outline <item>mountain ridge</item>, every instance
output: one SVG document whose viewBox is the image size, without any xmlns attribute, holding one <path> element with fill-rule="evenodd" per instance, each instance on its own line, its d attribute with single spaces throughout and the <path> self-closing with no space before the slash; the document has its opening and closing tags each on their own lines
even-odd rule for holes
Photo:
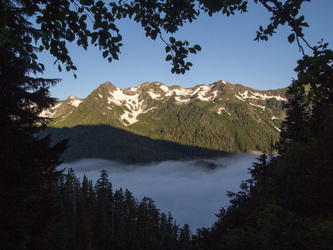
<svg viewBox="0 0 333 250">
<path fill-rule="evenodd" d="M 110 82 L 103 83 L 85 98 L 81 99 L 71 96 L 66 100 L 61 101 L 40 114 L 53 119 L 49 126 L 60 128 L 66 127 L 70 128 L 80 125 L 90 126 L 95 125 L 106 125 L 157 140 L 163 140 L 182 145 L 198 147 L 213 150 L 231 152 L 247 152 L 251 150 L 262 150 L 268 147 L 272 140 L 277 140 L 279 135 L 279 126 L 284 118 L 285 89 L 261 91 L 246 87 L 240 84 L 232 84 L 225 81 L 218 81 L 208 85 L 197 85 L 192 88 L 183 88 L 177 85 L 167 86 L 159 82 L 146 82 L 131 88 L 119 89 Z"/>
</svg>

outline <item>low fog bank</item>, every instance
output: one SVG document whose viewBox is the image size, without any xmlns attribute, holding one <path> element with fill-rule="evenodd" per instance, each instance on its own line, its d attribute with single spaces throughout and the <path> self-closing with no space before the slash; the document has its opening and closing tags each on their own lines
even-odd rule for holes
<svg viewBox="0 0 333 250">
<path fill-rule="evenodd" d="M 169 161 L 154 163 L 147 165 L 123 165 L 119 162 L 94 159 L 83 159 L 73 163 L 65 163 L 60 166 L 62 168 L 73 168 L 77 176 L 82 180 L 83 175 L 96 182 L 100 175 L 100 170 L 106 169 L 113 186 L 113 190 L 121 188 L 130 190 L 136 198 L 140 200 L 145 196 L 152 198 L 155 202 L 157 207 L 163 212 L 171 211 L 172 215 L 178 224 L 182 225 L 186 223 L 190 225 L 192 231 L 202 227 L 210 227 L 216 220 L 215 214 L 218 213 L 221 207 L 228 205 L 229 199 L 226 195 L 227 191 L 238 192 L 241 181 L 249 178 L 248 169 L 259 155 L 249 154 L 237 154 L 227 157 L 204 160 L 178 161 Z"/>
</svg>

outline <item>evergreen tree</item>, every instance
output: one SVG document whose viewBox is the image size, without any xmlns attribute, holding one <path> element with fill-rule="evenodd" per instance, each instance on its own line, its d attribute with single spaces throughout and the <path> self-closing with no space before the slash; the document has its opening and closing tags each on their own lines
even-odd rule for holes
<svg viewBox="0 0 333 250">
<path fill-rule="evenodd" d="M 0 242 L 2 248 L 39 248 L 47 247 L 53 218 L 53 212 L 54 187 L 60 172 L 55 169 L 60 164 L 59 157 L 66 147 L 66 141 L 50 146 L 50 136 L 40 139 L 36 138 L 32 135 L 39 130 L 46 121 L 36 116 L 42 109 L 53 103 L 53 99 L 48 96 L 47 86 L 55 82 L 50 80 L 36 79 L 26 76 L 30 71 L 39 70 L 32 64 L 28 64 L 29 58 L 25 55 L 19 55 L 25 53 L 22 48 L 15 48 L 3 45 L 0 49 L 0 70 L 1 74 L 0 89 L 1 96 L 0 101 L 1 108 L 0 113 L 0 122 L 2 126 L 0 133 L 1 144 L 0 149 L 0 198 L 1 202 L 0 213 L 4 215 L 0 224 Z M 26 25 L 17 21 L 16 25 Z"/>
<path fill-rule="evenodd" d="M 124 195 L 124 202 L 123 213 L 124 227 L 123 232 L 125 240 L 126 239 L 133 239 L 130 241 L 127 240 L 125 245 L 124 248 L 127 249 L 136 249 L 137 240 L 137 230 L 138 230 L 136 221 L 137 215 L 137 202 L 130 191 L 126 188 Z"/>
<path fill-rule="evenodd" d="M 191 232 L 188 224 L 186 224 L 180 229 L 179 236 L 179 242 L 178 249 L 192 249 L 191 242 Z"/>
<path fill-rule="evenodd" d="M 51 243 L 52 249 L 72 249 L 76 247 L 77 225 L 78 220 L 77 215 L 77 206 L 79 202 L 80 184 L 79 179 L 76 177 L 73 169 L 69 168 L 67 171 L 67 174 L 61 174 L 58 181 L 57 210 L 56 219 L 54 227 L 55 234 Z"/>
<path fill-rule="evenodd" d="M 108 179 L 108 175 L 106 170 L 101 170 L 100 178 L 96 181 L 95 187 L 97 207 L 96 214 L 96 247 L 100 249 L 107 249 L 111 246 L 112 226 L 112 212 L 113 196 L 112 185 Z"/>
<path fill-rule="evenodd" d="M 117 248 L 121 248 L 126 242 L 125 235 L 124 237 L 125 232 L 124 221 L 124 213 L 123 215 L 124 207 L 124 193 L 121 187 L 120 189 L 115 191 L 114 193 L 114 197 L 111 209 L 112 215 L 111 226 L 112 224 L 112 236 L 114 239 L 115 244 Z"/>
<path fill-rule="evenodd" d="M 308 134 L 307 130 L 308 128 L 309 112 L 309 105 L 306 99 L 306 96 L 304 92 L 304 89 L 300 89 L 297 87 L 297 83 L 293 82 L 288 88 L 286 95 L 287 101 L 285 105 L 286 113 L 286 117 L 285 121 L 281 125 L 280 139 L 278 147 L 280 153 L 284 152 L 288 147 L 292 143 L 301 143 L 305 142 L 308 138 Z"/>
<path fill-rule="evenodd" d="M 80 190 L 80 194 L 79 201 L 77 207 L 77 216 L 78 220 L 77 225 L 77 247 L 80 249 L 93 249 L 93 236 L 95 211 L 96 207 L 94 206 L 95 200 L 95 194 L 91 189 L 87 177 L 84 175 L 82 183 Z"/>
</svg>

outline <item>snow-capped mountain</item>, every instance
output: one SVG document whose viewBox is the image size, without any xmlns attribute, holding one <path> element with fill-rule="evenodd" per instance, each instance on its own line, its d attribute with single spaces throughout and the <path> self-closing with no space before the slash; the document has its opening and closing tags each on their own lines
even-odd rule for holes
<svg viewBox="0 0 333 250">
<path fill-rule="evenodd" d="M 158 108 L 158 104 L 153 100 L 164 102 L 173 98 L 177 105 L 187 104 L 194 100 L 199 100 L 205 102 L 215 102 L 218 106 L 218 102 L 224 101 L 222 106 L 233 101 L 231 100 L 236 98 L 252 106 L 264 110 L 267 108 L 273 112 L 272 108 L 268 106 L 267 100 L 286 101 L 284 94 L 284 89 L 277 90 L 263 91 L 254 90 L 240 85 L 233 85 L 224 81 L 220 81 L 209 85 L 199 85 L 192 88 L 182 88 L 178 86 L 169 87 L 159 82 L 151 83 L 144 83 L 136 87 L 124 89 L 117 88 L 109 82 L 104 83 L 85 99 L 79 99 L 73 96 L 69 96 L 67 100 L 60 101 L 54 106 L 42 112 L 40 116 L 54 118 L 65 117 L 81 104 L 82 101 L 90 101 L 91 98 L 95 98 L 95 102 L 106 102 L 105 106 L 110 112 L 117 107 L 123 108 L 117 118 L 126 126 L 139 122 L 138 116 Z M 223 111 L 231 115 L 226 109 L 226 107 L 220 107 L 215 111 L 220 115 Z M 283 114 L 277 117 L 272 114 L 272 119 L 283 119 Z M 107 115 L 103 110 L 99 110 L 102 114 Z M 77 124 L 81 124 L 79 120 Z"/>
<path fill-rule="evenodd" d="M 251 89 L 238 84 L 233 84 L 223 81 L 219 81 L 208 85 L 199 85 L 192 88 L 182 88 L 178 86 L 167 86 L 159 82 L 148 83 L 147 82 L 133 88 L 119 89 L 109 82 L 102 84 L 83 100 L 70 96 L 67 100 L 58 102 L 55 106 L 43 111 L 41 115 L 55 119 L 49 126 L 56 127 L 73 127 L 79 125 L 107 125 L 151 138 L 173 142 L 185 145 L 232 152 L 242 152 L 250 150 L 263 150 L 270 142 L 271 138 L 278 139 L 279 126 L 284 117 L 285 89 L 262 91 Z"/>
<path fill-rule="evenodd" d="M 44 110 L 39 114 L 41 117 L 54 118 L 62 116 L 66 116 L 70 114 L 75 108 L 77 108 L 82 101 L 78 98 L 74 96 L 70 96 L 65 100 L 63 100 L 58 102 L 53 106 L 48 109 Z"/>
</svg>

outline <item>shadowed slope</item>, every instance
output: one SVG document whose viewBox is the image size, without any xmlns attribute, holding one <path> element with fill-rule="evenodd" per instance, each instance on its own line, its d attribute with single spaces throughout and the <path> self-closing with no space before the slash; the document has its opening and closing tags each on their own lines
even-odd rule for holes
<svg viewBox="0 0 333 250">
<path fill-rule="evenodd" d="M 81 125 L 70 128 L 48 128 L 39 136 L 44 136 L 51 133 L 53 142 L 57 142 L 63 139 L 69 138 L 69 147 L 64 154 L 63 158 L 65 162 L 69 162 L 84 158 L 98 158 L 111 160 L 115 160 L 127 163 L 145 163 L 153 161 L 173 160 L 180 159 L 215 157 L 227 154 L 222 151 L 211 150 L 198 147 L 187 146 L 162 140 L 154 140 L 147 137 L 128 132 L 124 130 L 105 125 L 85 126 Z"/>
</svg>

